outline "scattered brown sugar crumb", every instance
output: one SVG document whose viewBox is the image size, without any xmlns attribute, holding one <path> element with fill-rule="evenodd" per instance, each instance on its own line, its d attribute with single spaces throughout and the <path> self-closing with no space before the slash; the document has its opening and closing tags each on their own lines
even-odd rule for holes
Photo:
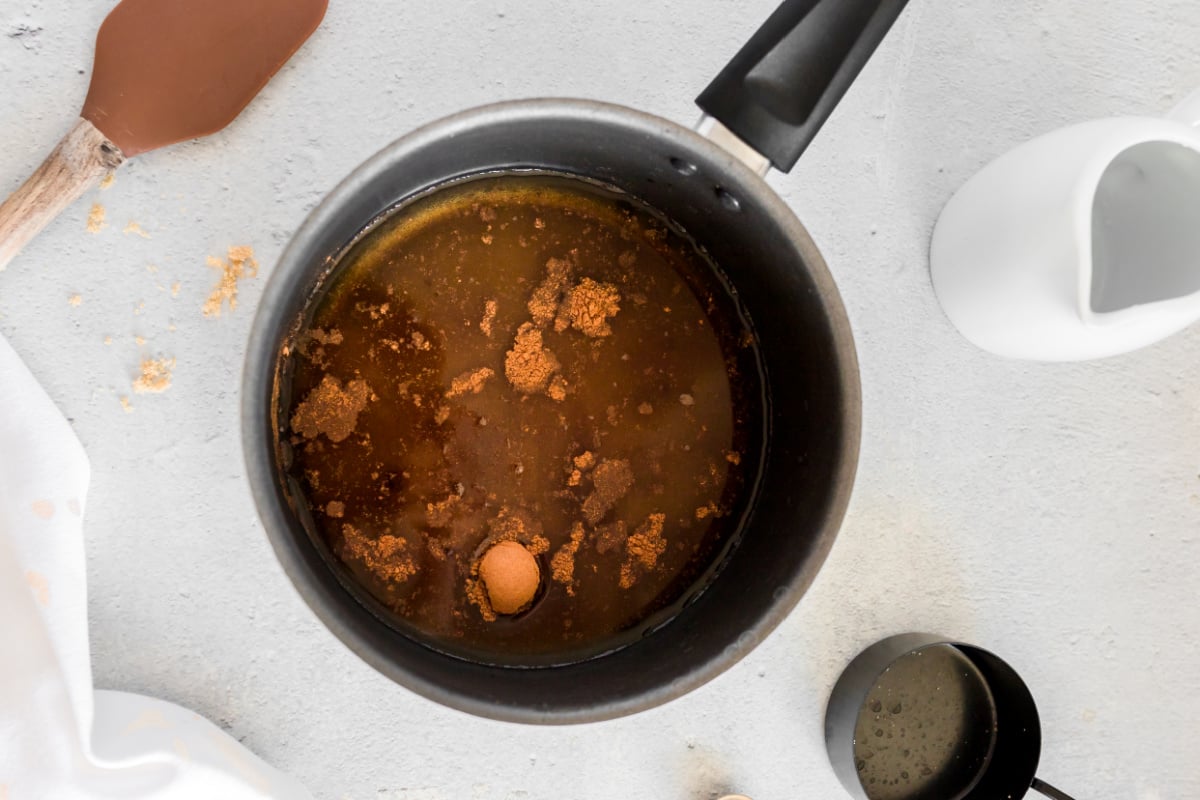
<svg viewBox="0 0 1200 800">
<path fill-rule="evenodd" d="M 634 483 L 634 477 L 629 461 L 622 459 L 605 459 L 598 464 L 592 474 L 594 491 L 583 503 L 582 511 L 589 524 L 596 525 L 613 506 L 627 493 Z"/>
<path fill-rule="evenodd" d="M 638 410 L 639 414 L 644 415 L 651 415 L 653 412 L 653 406 L 647 402 L 643 402 L 638 406 Z"/>
<path fill-rule="evenodd" d="M 86 228 L 89 233 L 98 233 L 108 225 L 105 221 L 106 212 L 104 206 L 98 203 L 94 203 L 89 212 Z"/>
<path fill-rule="evenodd" d="M 366 382 L 360 379 L 350 381 L 343 387 L 340 380 L 327 374 L 323 378 L 321 384 L 310 392 L 306 398 L 298 405 L 291 419 L 292 430 L 311 440 L 323 433 L 331 442 L 340 442 L 346 439 L 356 427 L 358 416 L 365 407 L 371 392 Z"/>
<path fill-rule="evenodd" d="M 551 258 L 546 263 L 546 276 L 540 285 L 533 292 L 528 302 L 527 307 L 535 325 L 541 327 L 551 322 L 559 312 L 559 302 L 572 270 L 572 264 L 567 259 Z"/>
<path fill-rule="evenodd" d="M 453 518 L 455 510 L 461 500 L 460 496 L 456 494 L 450 494 L 444 499 L 435 503 L 426 503 L 426 522 L 430 528 L 443 528 L 449 526 Z"/>
<path fill-rule="evenodd" d="M 101 190 L 105 190 L 111 187 L 115 181 L 115 172 L 109 172 L 100 180 L 99 187 Z"/>
<path fill-rule="evenodd" d="M 107 346 L 112 345 L 113 339 L 111 335 L 109 335 L 104 337 L 103 343 Z"/>
<path fill-rule="evenodd" d="M 174 358 L 164 359 L 143 359 L 140 366 L 141 374 L 133 383 L 133 390 L 138 393 L 161 393 L 171 386 L 172 371 L 176 362 Z"/>
<path fill-rule="evenodd" d="M 337 345 L 342 343 L 344 339 L 340 330 L 335 328 L 328 331 L 318 328 L 314 328 L 309 332 L 308 336 L 321 345 Z"/>
<path fill-rule="evenodd" d="M 582 472 L 576 468 L 570 474 L 567 481 L 567 485 L 570 487 L 579 486 L 582 480 Z"/>
<path fill-rule="evenodd" d="M 590 451 L 586 451 L 580 455 L 573 458 L 573 462 L 576 468 L 584 471 L 589 470 L 594 467 L 596 462 L 595 455 Z"/>
<path fill-rule="evenodd" d="M 595 527 L 595 546 L 596 552 L 603 555 L 624 545 L 628 537 L 627 524 L 622 520 Z"/>
<path fill-rule="evenodd" d="M 486 336 L 490 338 L 493 332 L 493 326 L 498 308 L 497 301 L 493 300 L 488 300 L 485 304 L 485 308 L 484 313 L 479 324 L 480 329 Z"/>
<path fill-rule="evenodd" d="M 425 335 L 419 331 L 413 331 L 410 338 L 413 347 L 418 350 L 422 351 L 426 351 L 430 350 L 432 346 Z"/>
<path fill-rule="evenodd" d="M 120 396 L 119 401 L 123 409 L 127 413 L 132 413 L 133 407 L 128 396 Z"/>
<path fill-rule="evenodd" d="M 561 402 L 566 399 L 567 393 L 568 385 L 565 379 L 560 375 L 555 375 L 551 380 L 547 390 L 547 395 L 553 400 L 557 402 Z"/>
<path fill-rule="evenodd" d="M 610 283 L 600 283 L 586 276 L 575 286 L 567 291 L 559 309 L 555 323 L 555 330 L 562 332 L 570 326 L 591 338 L 609 336 L 612 332 L 608 320 L 620 311 L 620 295 L 616 287 Z"/>
<path fill-rule="evenodd" d="M 661 513 L 654 513 L 649 516 L 626 541 L 626 560 L 622 566 L 619 581 L 620 588 L 629 589 L 636 583 L 638 573 L 653 569 L 658 559 L 666 550 L 666 541 L 661 537 L 666 516 Z"/>
<path fill-rule="evenodd" d="M 467 393 L 478 394 L 482 391 L 487 380 L 494 376 L 494 369 L 483 367 L 474 370 L 470 370 L 452 379 L 450 388 L 444 395 L 448 398 L 453 398 Z"/>
<path fill-rule="evenodd" d="M 82 302 L 82 296 L 79 294 L 72 294 L 68 299 L 68 303 L 73 307 L 79 307 Z"/>
<path fill-rule="evenodd" d="M 417 572 L 411 557 L 403 554 L 407 549 L 407 542 L 404 538 L 386 534 L 374 540 L 368 537 L 355 527 L 345 523 L 342 527 L 343 539 L 343 553 L 345 558 L 360 560 L 375 575 L 382 580 L 390 582 L 403 582 Z"/>
<path fill-rule="evenodd" d="M 140 336 L 135 336 L 135 342 L 139 347 L 144 345 L 146 341 L 145 338 L 139 335 Z"/>
<path fill-rule="evenodd" d="M 210 256 L 207 260 L 207 265 L 222 272 L 219 279 L 202 308 L 202 312 L 205 317 L 219 317 L 226 303 L 231 312 L 236 309 L 239 280 L 245 277 L 253 277 L 257 275 L 258 263 L 253 256 L 253 249 L 248 246 L 235 246 L 228 249 L 226 260 Z"/>
<path fill-rule="evenodd" d="M 327 515 L 332 518 L 341 518 L 344 516 L 345 508 L 345 504 L 340 501 L 330 501 L 326 506 L 325 510 Z"/>
<path fill-rule="evenodd" d="M 181 288 L 181 283 L 177 281 L 172 284 L 170 291 L 172 297 L 176 297 L 179 295 Z"/>
<path fill-rule="evenodd" d="M 725 458 L 727 462 L 735 466 L 739 465 L 741 461 L 741 456 L 738 452 L 734 451 L 730 451 L 726 453 Z"/>
<path fill-rule="evenodd" d="M 478 564 L 472 570 L 472 577 L 467 579 L 465 585 L 466 595 L 469 602 L 478 607 L 481 617 L 488 622 L 494 622 L 497 618 L 497 614 L 492 608 L 485 585 L 478 577 Z"/>
<path fill-rule="evenodd" d="M 679 399 L 680 403 L 685 406 L 693 406 L 695 402 L 694 397 L 689 394 L 680 394 Z"/>
<path fill-rule="evenodd" d="M 517 332 L 513 348 L 507 352 L 505 362 L 505 374 L 511 385 L 520 392 L 527 394 L 542 392 L 547 388 L 552 376 L 562 368 L 554 353 L 543 345 L 543 333 L 530 323 L 524 323 Z"/>
<path fill-rule="evenodd" d="M 548 552 L 550 545 L 549 540 L 545 537 L 541 535 L 533 535 L 530 539 L 528 547 L 529 551 L 535 555 L 539 555 Z"/>
<path fill-rule="evenodd" d="M 704 506 L 698 507 L 695 511 L 695 516 L 696 520 L 703 520 L 711 516 L 714 517 L 719 516 L 720 510 L 716 503 L 710 502 Z"/>
<path fill-rule="evenodd" d="M 134 234 L 147 239 L 151 237 L 136 221 L 130 221 L 123 230 L 123 234 Z"/>
<path fill-rule="evenodd" d="M 554 581 L 565 585 L 568 595 L 574 596 L 573 584 L 575 565 L 575 556 L 583 540 L 585 533 L 582 523 L 575 522 L 570 535 L 570 541 L 559 548 L 551 560 L 552 577 Z"/>
<path fill-rule="evenodd" d="M 434 422 L 439 426 L 446 422 L 450 415 L 451 411 L 449 406 L 443 405 L 437 408 L 434 417 Z"/>
</svg>

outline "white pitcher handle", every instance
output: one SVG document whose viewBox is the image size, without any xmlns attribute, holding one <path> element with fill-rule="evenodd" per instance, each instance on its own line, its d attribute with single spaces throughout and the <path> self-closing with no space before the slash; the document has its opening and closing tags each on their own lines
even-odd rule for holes
<svg viewBox="0 0 1200 800">
<path fill-rule="evenodd" d="M 1168 119 L 1176 120 L 1195 127 L 1200 127 L 1200 89 L 1197 89 L 1187 96 L 1167 114 Z"/>
</svg>

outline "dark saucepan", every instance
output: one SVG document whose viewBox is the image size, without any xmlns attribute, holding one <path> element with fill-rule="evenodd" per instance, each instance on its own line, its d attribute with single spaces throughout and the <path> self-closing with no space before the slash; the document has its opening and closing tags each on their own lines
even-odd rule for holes
<svg viewBox="0 0 1200 800">
<path fill-rule="evenodd" d="M 796 217 L 761 178 L 771 166 L 786 170 L 791 167 L 902 10 L 905 0 L 787 0 L 697 101 L 709 115 L 696 131 L 629 108 L 586 101 L 550 99 L 505 103 L 468 111 L 420 129 L 389 146 L 350 175 L 304 222 L 273 271 L 254 323 L 244 380 L 242 411 L 244 446 L 252 489 L 274 549 L 297 589 L 326 625 L 369 664 L 406 687 L 446 705 L 492 718 L 539 723 L 583 722 L 633 713 L 676 698 L 716 676 L 743 657 L 788 614 L 814 579 L 836 536 L 852 489 L 860 435 L 860 389 L 854 345 L 841 300 L 819 252 Z M 272 412 L 278 352 L 336 258 L 364 227 L 407 198 L 453 179 L 485 172 L 528 168 L 588 177 L 641 199 L 686 230 L 719 263 L 755 330 L 767 389 L 766 449 L 754 500 L 737 539 L 711 581 L 675 617 L 623 649 L 578 663 L 533 669 L 482 665 L 435 652 L 387 624 L 385 614 L 345 575 L 293 508 L 292 488 L 281 478 L 276 451 L 277 420 Z"/>
</svg>

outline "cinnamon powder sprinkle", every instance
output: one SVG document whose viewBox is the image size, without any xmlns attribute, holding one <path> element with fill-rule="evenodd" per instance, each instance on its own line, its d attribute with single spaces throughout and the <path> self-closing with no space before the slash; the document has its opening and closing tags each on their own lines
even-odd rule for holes
<svg viewBox="0 0 1200 800">
<path fill-rule="evenodd" d="M 636 583 L 638 573 L 653 569 L 659 557 L 665 552 L 667 544 L 662 535 L 665 519 L 665 515 L 661 513 L 652 513 L 626 541 L 626 559 L 622 566 L 619 581 L 620 588 L 629 589 Z"/>
<path fill-rule="evenodd" d="M 162 393 L 171 386 L 172 371 L 176 363 L 174 358 L 164 359 L 143 359 L 140 366 L 141 374 L 133 383 L 133 390 L 138 393 Z"/>
<path fill-rule="evenodd" d="M 221 271 L 220 277 L 202 308 L 202 312 L 205 317 L 219 317 L 226 303 L 231 312 L 236 309 L 239 281 L 245 277 L 256 277 L 259 263 L 254 258 L 253 249 L 248 246 L 235 246 L 228 249 L 226 260 L 210 256 L 206 259 L 208 266 Z"/>
<path fill-rule="evenodd" d="M 349 437 L 356 427 L 358 416 L 365 407 L 370 395 L 370 389 L 364 380 L 351 380 L 344 387 L 339 379 L 326 374 L 317 388 L 313 389 L 297 407 L 291 419 L 292 430 L 311 440 L 323 433 L 331 442 L 338 443 Z"/>
<path fill-rule="evenodd" d="M 451 386 L 444 396 L 448 398 L 453 398 L 467 393 L 478 394 L 482 391 L 487 380 L 494 376 L 494 369 L 483 367 L 467 371 L 456 377 L 451 382 Z"/>
</svg>

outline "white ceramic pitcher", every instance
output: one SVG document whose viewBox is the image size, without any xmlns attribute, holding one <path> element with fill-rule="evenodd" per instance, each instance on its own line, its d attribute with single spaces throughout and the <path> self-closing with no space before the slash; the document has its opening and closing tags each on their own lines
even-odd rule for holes
<svg viewBox="0 0 1200 800">
<path fill-rule="evenodd" d="M 964 336 L 980 347 L 1003 356 L 1044 361 L 1086 360 L 1125 352 L 1156 342 L 1200 318 L 1200 97 L 1197 90 L 1164 118 L 1128 117 L 1084 122 L 1038 137 L 1001 156 L 966 182 L 944 207 L 933 234 L 930 257 L 933 285 L 945 312 Z"/>
</svg>

